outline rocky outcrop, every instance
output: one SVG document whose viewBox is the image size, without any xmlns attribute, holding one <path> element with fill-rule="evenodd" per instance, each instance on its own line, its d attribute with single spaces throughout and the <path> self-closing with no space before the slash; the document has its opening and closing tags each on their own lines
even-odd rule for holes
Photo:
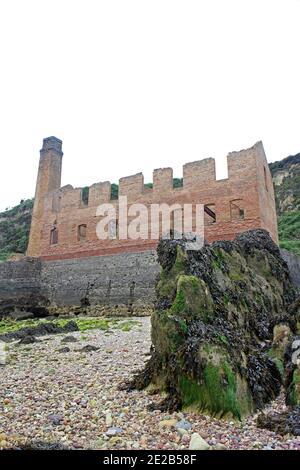
<svg viewBox="0 0 300 470">
<path fill-rule="evenodd" d="M 286 262 L 288 265 L 291 279 L 294 284 L 299 292 L 300 292 L 300 256 L 298 256 L 290 251 L 287 250 L 282 248 L 280 251 L 283 258 Z"/>
<path fill-rule="evenodd" d="M 152 355 L 144 371 L 138 374 L 131 385 L 138 388 L 150 386 L 167 392 L 168 396 L 162 405 L 170 408 L 175 407 L 192 408 L 207 412 L 216 417 L 230 417 L 241 418 L 263 407 L 277 396 L 284 381 L 285 355 L 291 336 L 296 334 L 296 312 L 287 310 L 296 299 L 295 289 L 290 279 L 288 268 L 279 251 L 267 232 L 262 229 L 242 233 L 232 242 L 216 242 L 197 251 L 189 251 L 185 240 L 162 240 L 158 247 L 158 259 L 161 266 L 161 273 L 156 287 L 157 295 L 156 310 L 152 317 Z"/>
<path fill-rule="evenodd" d="M 279 413 L 266 414 L 262 413 L 258 416 L 257 423 L 258 427 L 267 429 L 275 432 L 282 435 L 291 434 L 298 436 L 300 436 L 300 406 L 296 406 L 291 412 L 290 410 Z"/>
<path fill-rule="evenodd" d="M 286 400 L 287 404 L 293 407 L 299 405 L 300 409 L 300 296 L 296 302 L 291 305 L 289 309 L 289 312 L 296 321 L 296 329 L 297 335 L 290 335 L 289 340 L 287 343 L 287 346 L 284 351 L 285 378 L 286 396 Z M 300 421 L 299 423 L 299 436 L 300 434 Z"/>
<path fill-rule="evenodd" d="M 296 155 L 288 157 L 278 162 L 270 163 L 269 165 L 273 180 L 275 192 L 277 214 L 278 216 L 278 231 L 280 246 L 300 256 L 300 169 L 300 153 Z"/>
<path fill-rule="evenodd" d="M 291 211 L 300 211 L 300 153 L 296 155 L 287 157 L 280 161 L 271 163 L 269 165 L 275 188 L 277 212 L 279 214 Z"/>
</svg>

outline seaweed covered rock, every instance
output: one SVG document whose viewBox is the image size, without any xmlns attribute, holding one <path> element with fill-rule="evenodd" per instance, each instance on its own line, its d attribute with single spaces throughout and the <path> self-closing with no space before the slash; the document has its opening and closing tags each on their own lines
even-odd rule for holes
<svg viewBox="0 0 300 470">
<path fill-rule="evenodd" d="M 284 381 L 284 355 L 291 336 L 296 332 L 296 314 L 291 314 L 288 308 L 296 299 L 296 294 L 290 279 L 288 269 L 276 245 L 265 230 L 253 230 L 239 235 L 233 242 L 227 241 L 216 242 L 194 251 L 186 240 L 161 240 L 158 247 L 158 258 L 162 269 L 157 285 L 157 306 L 152 318 L 152 355 L 144 370 L 135 377 L 133 386 L 140 388 L 149 386 L 167 392 L 166 407 L 182 407 L 207 412 L 217 417 L 234 417 L 239 419 L 259 409 L 277 396 Z"/>
<path fill-rule="evenodd" d="M 57 334 L 68 333 L 72 332 L 79 331 L 76 321 L 70 321 L 65 324 L 61 326 L 53 322 L 49 322 L 41 323 L 35 326 L 29 327 L 24 327 L 16 331 L 8 332 L 0 335 L 0 341 L 7 342 L 11 342 L 17 340 L 22 340 L 22 344 L 25 344 L 27 340 L 24 338 L 31 338 L 37 336 L 43 336 L 53 334 Z M 31 340 L 28 341 L 32 342 Z"/>
<path fill-rule="evenodd" d="M 268 414 L 260 413 L 257 419 L 257 427 L 267 429 L 282 435 L 291 434 L 298 436 L 300 436 L 300 406 L 296 406 L 294 409 L 285 411 L 281 413 L 270 413 Z"/>
<path fill-rule="evenodd" d="M 285 358 L 285 376 L 286 398 L 286 404 L 293 407 L 298 405 L 300 407 L 300 336 L 291 336 L 290 340 L 285 351 L 284 360 Z M 299 425 L 300 428 L 300 422 Z"/>
</svg>

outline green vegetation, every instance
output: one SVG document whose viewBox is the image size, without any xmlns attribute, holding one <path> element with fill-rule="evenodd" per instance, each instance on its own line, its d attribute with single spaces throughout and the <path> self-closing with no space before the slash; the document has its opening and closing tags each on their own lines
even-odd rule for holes
<svg viewBox="0 0 300 470">
<path fill-rule="evenodd" d="M 173 178 L 173 188 L 176 188 L 183 187 L 183 178 Z"/>
<path fill-rule="evenodd" d="M 177 255 L 176 260 L 170 271 L 164 270 L 161 271 L 160 278 L 157 288 L 157 292 L 158 292 L 160 296 L 169 298 L 173 300 L 173 298 L 176 292 L 177 286 L 177 281 L 180 275 L 184 273 L 184 268 L 186 256 L 182 249 L 177 245 Z"/>
<path fill-rule="evenodd" d="M 81 199 L 82 197 L 82 202 L 86 205 L 88 205 L 89 197 L 89 187 L 84 187 L 83 189 L 82 187 Z"/>
<path fill-rule="evenodd" d="M 14 253 L 25 253 L 27 247 L 29 235 L 31 219 L 31 214 L 33 206 L 33 199 L 29 199 L 24 201 L 22 200 L 19 205 L 0 213 L 0 261 L 5 260 Z"/>
<path fill-rule="evenodd" d="M 293 373 L 293 378 L 292 380 L 290 392 L 288 396 L 288 401 L 290 405 L 295 406 L 300 404 L 300 372 L 299 368 L 296 368 Z"/>
<path fill-rule="evenodd" d="M 216 335 L 220 342 L 221 342 L 225 345 L 228 346 L 229 344 L 229 342 L 226 336 L 224 335 L 218 334 Z"/>
<path fill-rule="evenodd" d="M 295 253 L 300 256 L 300 154 L 288 157 L 278 162 L 271 163 L 269 166 L 272 174 L 275 185 L 276 206 L 278 217 L 278 226 L 280 246 Z"/>
<path fill-rule="evenodd" d="M 126 320 L 118 318 L 94 318 L 79 318 L 59 319 L 53 320 L 53 323 L 61 327 L 65 326 L 70 320 L 75 321 L 80 331 L 84 332 L 91 329 L 100 329 L 106 331 L 112 329 L 119 329 L 126 332 L 131 330 L 133 328 L 141 325 L 140 321 L 132 320 Z M 32 327 L 37 326 L 42 323 L 49 322 L 46 317 L 45 319 L 31 319 L 18 321 L 10 319 L 0 320 L 0 334 L 18 331 L 20 329 L 26 327 Z"/>
<path fill-rule="evenodd" d="M 294 252 L 300 256 L 300 211 L 293 212 L 289 212 L 279 215 L 278 220 L 278 225 L 280 245 L 281 247 Z"/>
<path fill-rule="evenodd" d="M 114 183 L 112 183 L 111 186 L 111 200 L 117 200 L 119 195 L 119 185 Z"/>
<path fill-rule="evenodd" d="M 184 319 L 188 320 L 196 318 L 201 318 L 206 322 L 212 317 L 213 311 L 213 301 L 210 295 L 207 291 L 207 288 L 204 281 L 194 276 L 181 275 L 178 280 L 176 296 L 171 308 L 171 314 L 180 314 Z"/>
<path fill-rule="evenodd" d="M 79 318 L 74 320 L 77 324 L 79 330 L 83 332 L 92 329 L 100 329 L 104 330 L 115 329 L 119 329 L 123 331 L 129 331 L 136 326 L 140 326 L 142 324 L 138 321 L 132 320 L 122 320 L 118 318 Z M 63 326 L 63 322 L 66 323 L 70 320 L 68 318 L 63 320 L 58 320 L 60 326 Z"/>
<path fill-rule="evenodd" d="M 235 375 L 227 361 L 226 360 L 219 366 L 208 363 L 203 372 L 203 381 L 199 383 L 185 376 L 180 377 L 179 385 L 182 395 L 184 401 L 182 405 L 186 408 L 195 406 L 201 411 L 207 411 L 214 416 L 223 417 L 230 415 L 240 420 L 247 408 L 251 407 L 250 403 L 245 403 L 246 396 L 238 397 L 236 379 Z"/>
<path fill-rule="evenodd" d="M 151 333 L 152 341 L 157 347 L 160 352 L 162 360 L 167 362 L 170 352 L 175 353 L 182 342 L 186 334 L 187 330 L 185 322 L 181 318 L 176 317 L 176 322 L 174 321 L 174 317 L 162 311 L 160 312 L 156 311 L 152 314 L 151 321 L 152 328 Z"/>
<path fill-rule="evenodd" d="M 119 322 L 114 325 L 113 324 L 112 329 L 119 329 L 125 332 L 129 332 L 130 331 L 135 327 L 141 327 L 141 322 L 134 320 L 126 320 L 124 321 L 117 321 Z"/>
</svg>

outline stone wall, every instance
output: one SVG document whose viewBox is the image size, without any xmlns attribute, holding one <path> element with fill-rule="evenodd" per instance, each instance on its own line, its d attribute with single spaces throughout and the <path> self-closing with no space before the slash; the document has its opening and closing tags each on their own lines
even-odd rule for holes
<svg viewBox="0 0 300 470">
<path fill-rule="evenodd" d="M 94 305 L 117 306 L 127 306 L 135 311 L 144 306 L 152 306 L 155 294 L 154 290 L 155 278 L 159 272 L 159 266 L 156 260 L 156 253 L 152 251 L 147 252 L 119 254 L 112 256 L 89 257 L 85 258 L 51 261 L 43 262 L 41 274 L 42 289 L 52 305 L 62 306 L 87 304 Z"/>
<path fill-rule="evenodd" d="M 155 251 L 151 250 L 138 253 L 122 253 L 111 256 L 95 256 L 62 260 L 44 261 L 30 257 L 19 261 L 13 261 L 0 263 L 0 313 L 16 307 L 31 309 L 37 305 L 54 307 L 62 307 L 87 305 L 108 307 L 112 309 L 122 309 L 137 314 L 148 308 L 151 309 L 155 300 L 155 281 L 160 269 Z M 281 254 L 288 264 L 293 282 L 300 289 L 300 258 L 286 250 L 281 250 Z"/>
<path fill-rule="evenodd" d="M 282 256 L 287 263 L 290 271 L 290 275 L 292 280 L 294 284 L 300 292 L 300 257 L 293 253 L 285 249 L 281 249 L 280 251 Z"/>
<path fill-rule="evenodd" d="M 41 285 L 41 261 L 34 258 L 26 258 L 20 261 L 0 262 L 0 313 L 9 310 L 13 307 L 23 306 L 29 309 L 39 303 L 44 301 L 41 296 L 40 283 Z"/>
<path fill-rule="evenodd" d="M 104 256 L 52 261 L 43 261 L 33 258 L 26 258 L 20 261 L 0 263 L 0 314 L 15 308 L 32 310 L 34 306 L 57 307 L 62 307 L 87 305 L 108 307 L 133 313 L 138 313 L 152 308 L 155 297 L 155 279 L 159 271 L 159 266 L 156 260 L 156 252 L 151 250 L 146 252 L 120 254 L 112 256 Z"/>
</svg>

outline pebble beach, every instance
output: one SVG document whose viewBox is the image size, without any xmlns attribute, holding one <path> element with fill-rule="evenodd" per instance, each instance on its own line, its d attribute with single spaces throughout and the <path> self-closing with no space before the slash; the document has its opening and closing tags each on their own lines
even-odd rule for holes
<svg viewBox="0 0 300 470">
<path fill-rule="evenodd" d="M 47 449 L 140 449 L 177 450 L 190 448 L 192 437 L 196 433 L 204 440 L 208 448 L 243 450 L 300 449 L 300 437 L 288 435 L 283 436 L 256 427 L 256 415 L 241 422 L 220 420 L 192 412 L 163 413 L 158 410 L 148 411 L 148 404 L 161 401 L 161 396 L 153 395 L 146 391 L 131 391 L 119 390 L 119 384 L 130 379 L 137 370 L 142 368 L 149 355 L 150 344 L 150 317 L 130 318 L 134 322 L 129 329 L 118 328 L 105 330 L 95 329 L 69 334 L 50 335 L 40 338 L 35 343 L 20 345 L 16 342 L 8 343 L 10 361 L 0 368 L 1 387 L 0 392 L 0 449 L 42 448 Z M 286 408 L 281 396 L 267 408 L 282 411 Z"/>
</svg>

